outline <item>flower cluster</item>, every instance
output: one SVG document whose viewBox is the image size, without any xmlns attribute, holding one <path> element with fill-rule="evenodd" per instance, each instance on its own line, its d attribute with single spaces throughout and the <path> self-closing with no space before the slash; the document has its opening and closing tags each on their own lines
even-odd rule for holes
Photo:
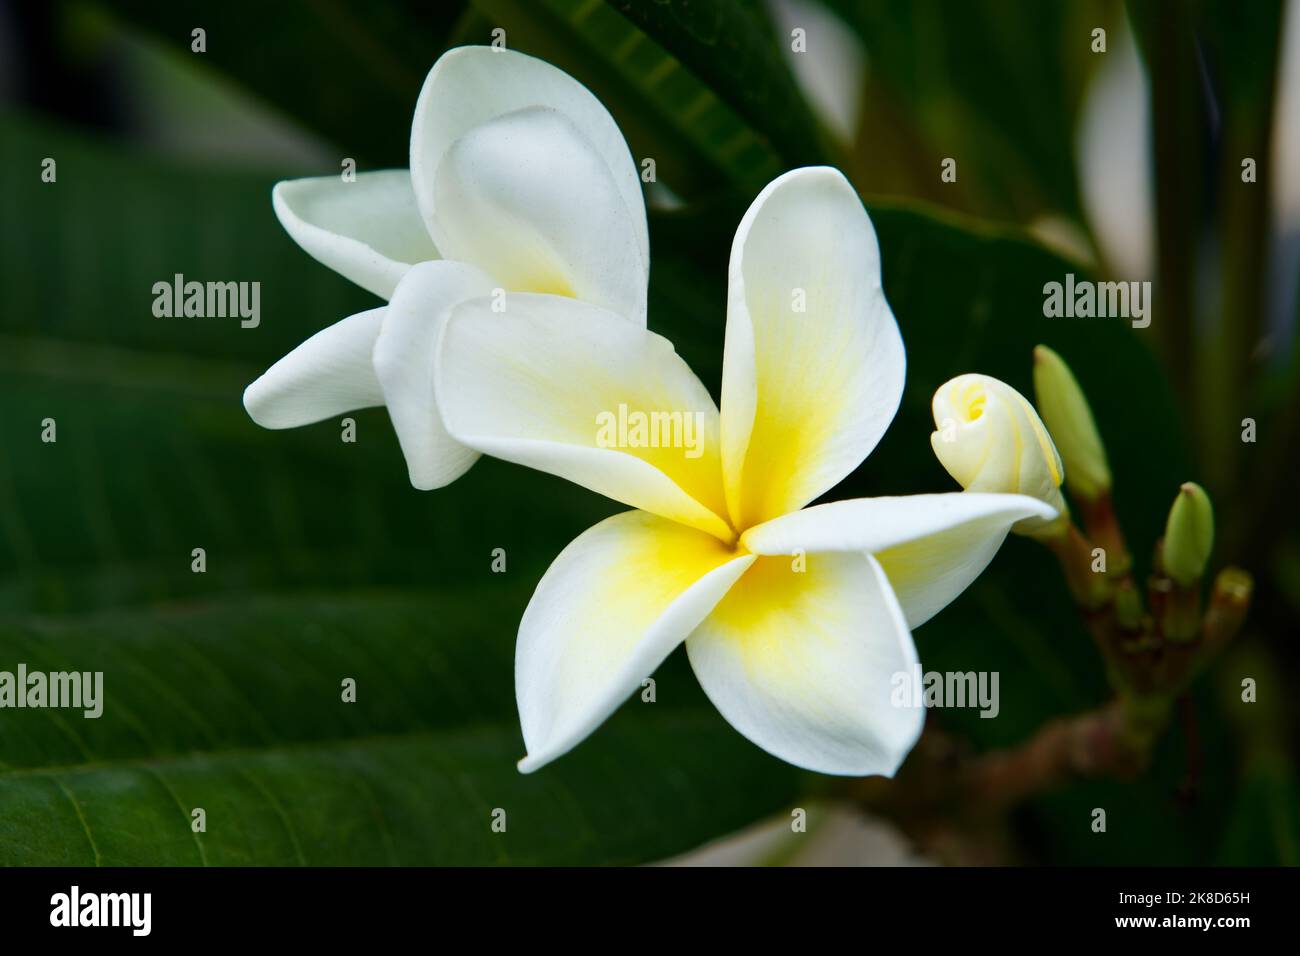
<svg viewBox="0 0 1300 956">
<path fill-rule="evenodd" d="M 529 772 L 564 754 L 591 733 L 681 643 L 706 694 L 742 735 L 787 762 L 832 774 L 892 774 L 917 740 L 924 713 L 891 704 L 890 678 L 918 665 L 911 631 L 954 600 L 990 562 L 1009 530 L 1048 529 L 1062 514 L 1060 459 L 1031 407 L 999 382 L 975 377 L 945 385 L 934 403 L 960 440 L 934 442 L 941 460 L 969 491 L 813 503 L 873 451 L 898 409 L 906 369 L 902 338 L 882 288 L 879 248 L 870 218 L 844 175 L 827 167 L 796 169 L 768 184 L 739 223 L 731 251 L 721 400 L 718 404 L 665 339 L 647 329 L 648 240 L 636 166 L 612 118 L 585 88 L 552 66 L 515 52 L 466 47 L 449 52 L 434 66 L 420 95 L 413 124 L 410 170 L 364 173 L 353 184 L 318 178 L 279 184 L 274 208 L 291 235 L 317 259 L 389 301 L 386 306 L 344 319 L 303 343 L 248 388 L 244 402 L 254 420 L 268 427 L 292 427 L 368 405 L 386 404 L 416 488 L 445 486 L 483 453 L 560 476 L 633 508 L 599 523 L 565 547 L 541 580 L 520 624 L 516 661 L 517 696 Z M 692 424 L 691 454 L 667 441 L 610 442 L 595 424 L 615 415 Z"/>
</svg>

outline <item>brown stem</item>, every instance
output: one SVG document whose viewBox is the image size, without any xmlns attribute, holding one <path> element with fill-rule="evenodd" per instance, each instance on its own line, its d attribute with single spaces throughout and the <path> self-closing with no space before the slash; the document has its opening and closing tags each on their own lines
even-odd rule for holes
<svg viewBox="0 0 1300 956">
<path fill-rule="evenodd" d="M 1106 604 L 1109 598 L 1105 575 L 1093 571 L 1093 545 L 1073 523 L 1068 523 L 1062 533 L 1040 540 L 1055 555 L 1060 565 L 1073 599 L 1080 608 L 1089 611 L 1097 609 Z"/>
<path fill-rule="evenodd" d="M 1229 567 L 1218 575 L 1198 640 L 1172 644 L 1161 642 L 1158 635 L 1138 649 L 1125 652 L 1126 633 L 1109 610 L 1087 614 L 1084 618 L 1112 668 L 1118 695 L 1096 710 L 1052 720 L 1021 745 L 977 755 L 970 754 L 959 742 L 930 725 L 897 779 L 870 778 L 849 783 L 849 794 L 869 810 L 892 818 L 907 832 L 930 849 L 942 831 L 944 845 L 953 845 L 955 826 L 987 823 L 1016 804 L 1079 779 L 1102 777 L 1131 779 L 1147 768 L 1154 748 L 1172 721 L 1176 702 L 1194 677 L 1240 629 L 1250 602 L 1252 582 L 1246 573 Z M 1199 776 L 1198 758 L 1189 760 L 1189 775 Z"/>
<path fill-rule="evenodd" d="M 1132 561 L 1116 515 L 1111 492 L 1107 491 L 1095 499 L 1082 501 L 1080 505 L 1084 525 L 1089 539 L 1104 550 L 1107 558 L 1107 574 L 1115 579 L 1130 573 Z"/>
<path fill-rule="evenodd" d="M 1244 622 L 1253 595 L 1253 581 L 1250 575 L 1242 569 L 1230 567 L 1220 572 L 1216 579 L 1202 626 L 1201 638 L 1202 650 L 1199 663 L 1203 666 L 1225 645 L 1237 634 Z"/>
<path fill-rule="evenodd" d="M 1136 745 L 1127 733 L 1124 706 L 1115 699 L 1099 710 L 1050 721 L 1025 743 L 1017 747 L 990 753 L 974 761 L 965 770 L 960 785 L 966 795 L 989 812 L 1004 809 L 1037 794 L 1056 789 L 1075 779 L 1101 776 L 1134 777 L 1146 766 L 1148 749 Z"/>
</svg>

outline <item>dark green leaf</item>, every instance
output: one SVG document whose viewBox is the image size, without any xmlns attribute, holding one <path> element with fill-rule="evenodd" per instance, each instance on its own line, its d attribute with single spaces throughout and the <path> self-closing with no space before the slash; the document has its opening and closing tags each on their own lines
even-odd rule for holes
<svg viewBox="0 0 1300 956">
<path fill-rule="evenodd" d="M 135 0 L 112 0 L 105 9 L 171 50 L 233 80 L 298 123 L 316 131 L 360 160 L 382 166 L 406 166 L 409 146 L 410 119 L 422 81 L 442 50 L 466 3 L 456 0 L 424 5 L 381 0 L 358 4 L 340 0 L 286 0 L 273 4 L 222 3 L 202 5 L 201 12 L 183 3 L 160 4 Z M 206 53 L 191 52 L 191 31 L 200 26 L 206 31 Z"/>
<path fill-rule="evenodd" d="M 903 193 L 923 196 L 997 219 L 1027 222 L 1045 212 L 1080 217 L 1073 144 L 1078 111 L 1086 79 L 1102 55 L 1091 53 L 1091 30 L 1113 26 L 1115 9 L 1104 2 L 1007 3 L 996 0 L 829 0 L 831 4 L 859 34 L 868 52 L 870 73 L 859 152 L 864 173 L 858 180 L 863 189 L 875 194 Z M 940 161 L 947 156 L 958 160 L 957 183 L 939 181 Z M 891 165 L 893 151 L 907 152 L 910 165 Z"/>
<path fill-rule="evenodd" d="M 657 19 L 643 31 L 647 18 L 625 17 L 601 0 L 473 0 L 488 21 L 505 30 L 509 46 L 554 62 L 593 90 L 616 118 L 638 160 L 654 158 L 657 179 L 688 199 L 710 196 L 721 186 L 733 185 L 751 196 L 782 170 L 782 155 L 802 161 L 817 156 L 815 136 L 794 86 L 771 44 L 746 13 L 731 1 L 715 8 L 695 4 L 692 9 L 705 10 L 715 34 L 724 18 L 738 48 L 731 51 L 728 82 L 712 87 L 718 69 L 709 67 L 711 46 L 702 38 L 668 29 Z M 760 100 L 773 108 L 770 114 L 757 109 Z M 473 42 L 489 42 L 486 34 Z"/>
<path fill-rule="evenodd" d="M 257 598 L 157 611 L 128 611 L 0 624 L 0 669 L 103 672 L 103 715 L 87 719 L 78 710 L 7 710 L 0 746 L 0 865 L 582 864 L 636 862 L 676 854 L 779 808 L 794 795 L 795 774 L 738 737 L 708 705 L 679 661 L 660 674 L 655 705 L 635 700 L 591 742 L 549 768 L 525 777 L 513 767 L 522 752 L 511 691 L 510 622 L 523 606 L 518 586 L 506 601 L 499 586 L 466 595 Z M 343 679 L 356 680 L 356 703 L 342 702 Z M 202 808 L 207 829 L 194 833 L 192 811 Z M 504 811 L 505 833 L 492 829 L 496 810 Z"/>
<path fill-rule="evenodd" d="M 1237 804 L 1228 823 L 1221 857 L 1217 862 L 1222 865 L 1243 866 L 1277 865 L 1294 867 L 1300 864 L 1300 784 L 1291 765 L 1281 754 L 1272 754 L 1255 762 L 1247 768 Z"/>
<path fill-rule="evenodd" d="M 817 132 L 809 111 L 775 43 L 758 18 L 756 8 L 762 5 L 726 0 L 702 3 L 691 0 L 606 0 L 615 9 L 669 51 L 758 130 L 766 134 L 787 166 L 809 165 L 822 161 Z"/>
</svg>

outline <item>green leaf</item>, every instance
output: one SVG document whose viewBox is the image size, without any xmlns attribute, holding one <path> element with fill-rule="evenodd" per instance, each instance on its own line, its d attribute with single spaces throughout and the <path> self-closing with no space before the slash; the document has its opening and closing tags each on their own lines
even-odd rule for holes
<svg viewBox="0 0 1300 956">
<path fill-rule="evenodd" d="M 391 595 L 264 597 L 158 611 L 124 611 L 0 623 L 0 669 L 103 672 L 102 717 L 86 719 L 79 710 L 6 710 L 0 756 L 0 865 L 584 864 L 637 862 L 676 854 L 779 808 L 793 797 L 796 774 L 738 737 L 705 701 L 681 660 L 662 670 L 654 705 L 635 698 L 589 744 L 543 771 L 524 777 L 513 765 L 523 752 L 513 708 L 510 625 L 523 606 L 519 586 L 504 600 L 499 586 L 456 597 L 417 598 Z M 356 703 L 342 702 L 343 679 L 356 681 Z M 205 832 L 193 831 L 194 809 L 204 810 Z M 495 812 L 504 811 L 505 832 L 493 830 Z"/>
<path fill-rule="evenodd" d="M 607 0 L 609 4 L 675 56 L 707 86 L 738 111 L 753 128 L 767 135 L 787 166 L 809 165 L 821 161 L 817 130 L 807 106 L 760 12 L 761 4 L 739 0 L 717 0 L 706 5 L 688 0 Z"/>
<path fill-rule="evenodd" d="M 128 24 L 200 69 L 209 69 L 236 82 L 295 122 L 319 133 L 361 161 L 382 166 L 407 166 L 411 115 L 421 85 L 466 5 L 458 0 L 448 0 L 435 4 L 411 4 L 390 0 L 372 0 L 363 5 L 337 0 L 286 0 L 273 4 L 224 3 L 205 5 L 199 18 L 184 4 L 159 4 L 138 0 L 115 0 L 101 8 L 118 21 Z M 191 31 L 200 25 L 206 32 L 206 52 L 193 53 Z"/>
<path fill-rule="evenodd" d="M 866 128 L 859 142 L 860 185 L 874 194 L 914 194 L 995 219 L 1028 222 L 1041 213 L 1081 218 L 1073 145 L 1078 109 L 1088 75 L 1103 55 L 1091 53 L 1091 30 L 1114 25 L 1115 6 L 1104 2 L 1009 3 L 998 0 L 931 0 L 922 4 L 902 0 L 829 0 L 830 4 L 860 36 L 869 57 L 870 73 L 863 116 Z M 958 160 L 957 183 L 940 182 L 940 161 L 947 156 Z M 910 163 L 898 165 L 894 152 L 907 152 Z"/>
<path fill-rule="evenodd" d="M 657 178 L 686 199 L 707 197 L 728 184 L 751 196 L 788 165 L 818 161 L 817 134 L 777 50 L 746 10 L 733 0 L 707 5 L 677 2 L 605 4 L 604 0 L 473 0 L 486 21 L 505 30 L 508 46 L 549 60 L 588 86 L 614 115 L 638 160 L 654 158 Z M 489 42 L 486 34 L 475 42 Z"/>
<path fill-rule="evenodd" d="M 1271 753 L 1253 760 L 1247 768 L 1239 796 L 1228 823 L 1219 863 L 1228 866 L 1261 865 L 1300 866 L 1300 785 L 1294 769 L 1283 754 Z"/>
<path fill-rule="evenodd" d="M 501 28 L 508 46 L 549 60 L 590 87 L 613 113 L 637 157 L 655 159 L 657 179 L 687 198 L 708 196 L 723 184 L 753 195 L 786 165 L 820 162 L 817 131 L 780 55 L 757 14 L 737 0 L 708 5 L 673 2 L 605 4 L 603 0 L 482 0 L 439 4 L 428 10 L 388 0 L 367 4 L 364 15 L 340 0 L 315 3 L 297 0 L 258 12 L 258 31 L 243 30 L 249 12 L 236 4 L 205 13 L 209 49 L 203 55 L 190 52 L 192 20 L 182 8 L 159 9 L 134 0 L 121 0 L 107 7 L 111 14 L 175 53 L 189 69 L 213 69 L 370 165 L 405 166 L 411 114 L 422 80 L 447 44 L 489 44 Z"/>
</svg>

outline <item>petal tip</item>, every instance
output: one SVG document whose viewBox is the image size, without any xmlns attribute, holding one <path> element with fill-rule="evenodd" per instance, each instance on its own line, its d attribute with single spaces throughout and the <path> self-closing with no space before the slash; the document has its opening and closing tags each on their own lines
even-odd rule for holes
<svg viewBox="0 0 1300 956">
<path fill-rule="evenodd" d="M 261 386 L 265 376 L 260 376 L 245 388 L 241 397 L 241 402 L 250 419 L 257 425 L 264 428 L 270 428 L 274 427 L 266 413 L 267 412 Z"/>
<path fill-rule="evenodd" d="M 848 185 L 848 181 L 843 172 L 834 166 L 826 165 L 809 166 L 799 167 L 789 170 L 772 180 L 770 185 L 775 186 L 792 181 L 821 178 L 830 178 Z"/>
<path fill-rule="evenodd" d="M 418 491 L 430 491 L 435 490 L 441 486 L 431 480 L 419 475 L 412 471 L 408 473 L 411 486 Z"/>
<path fill-rule="evenodd" d="M 525 775 L 529 775 L 540 769 L 547 761 L 529 754 L 518 760 L 516 765 L 518 772 Z"/>
</svg>

